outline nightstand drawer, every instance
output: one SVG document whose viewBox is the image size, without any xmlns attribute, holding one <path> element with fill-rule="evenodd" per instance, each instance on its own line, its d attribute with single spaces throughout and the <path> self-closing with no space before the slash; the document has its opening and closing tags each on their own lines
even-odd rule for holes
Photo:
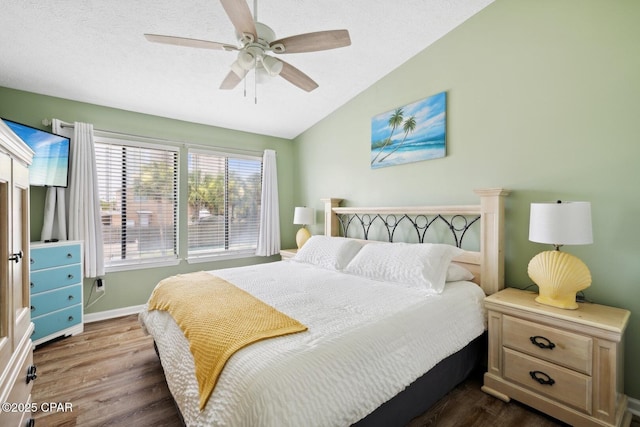
<svg viewBox="0 0 640 427">
<path fill-rule="evenodd" d="M 30 280 L 31 286 L 31 293 L 33 294 L 75 284 L 82 282 L 82 273 L 80 264 L 79 264 L 37 271 L 32 271 Z"/>
<path fill-rule="evenodd" d="M 65 308 L 81 303 L 81 289 L 80 285 L 76 285 L 54 290 L 52 291 L 32 295 L 31 300 L 31 316 L 35 317 Z"/>
<path fill-rule="evenodd" d="M 82 318 L 82 305 L 79 304 L 75 306 L 32 319 L 35 329 L 31 339 L 34 341 L 51 334 L 79 324 Z"/>
<path fill-rule="evenodd" d="M 503 351 L 504 363 L 504 378 L 565 404 L 575 408 L 588 414 L 592 412 L 591 404 L 592 382 L 591 377 L 576 372 L 523 354 L 504 347 Z M 553 384 L 541 384 L 537 379 L 548 382 Z"/>
<path fill-rule="evenodd" d="M 503 346 L 511 348 L 547 361 L 573 369 L 588 375 L 592 373 L 592 352 L 593 340 L 588 337 L 534 323 L 505 315 L 503 319 Z"/>
<path fill-rule="evenodd" d="M 31 267 L 31 271 L 58 266 L 79 263 L 81 260 L 80 245 L 75 244 L 71 244 L 67 246 L 62 246 L 58 245 L 47 247 L 42 247 L 32 248 L 30 257 Z"/>
</svg>

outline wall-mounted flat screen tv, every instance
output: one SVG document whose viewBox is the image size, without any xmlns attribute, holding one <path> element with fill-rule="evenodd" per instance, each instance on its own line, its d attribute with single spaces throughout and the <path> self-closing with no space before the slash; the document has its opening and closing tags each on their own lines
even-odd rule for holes
<svg viewBox="0 0 640 427">
<path fill-rule="evenodd" d="M 69 156 L 70 142 L 69 138 L 35 128 L 3 118 L 2 120 L 10 127 L 12 131 L 26 143 L 34 152 L 33 162 L 29 169 L 30 185 L 35 186 L 67 187 L 68 183 Z"/>
</svg>

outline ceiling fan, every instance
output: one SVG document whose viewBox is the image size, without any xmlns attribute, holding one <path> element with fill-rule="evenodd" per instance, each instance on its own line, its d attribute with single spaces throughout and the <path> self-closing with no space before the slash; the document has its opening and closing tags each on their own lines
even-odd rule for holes
<svg viewBox="0 0 640 427">
<path fill-rule="evenodd" d="M 308 92 L 318 87 L 317 83 L 297 68 L 284 61 L 268 54 L 272 53 L 277 55 L 319 51 L 349 46 L 351 41 L 347 30 L 333 30 L 308 33 L 277 39 L 273 30 L 266 25 L 257 21 L 257 0 L 254 0 L 254 16 L 252 16 L 248 5 L 245 0 L 220 0 L 225 11 L 235 28 L 238 41 L 237 45 L 187 38 L 154 34 L 143 34 L 149 41 L 158 43 L 216 50 L 237 51 L 238 55 L 229 72 L 221 84 L 220 89 L 233 89 L 243 80 L 250 70 L 264 69 L 271 76 L 280 76 L 294 85 Z"/>
</svg>

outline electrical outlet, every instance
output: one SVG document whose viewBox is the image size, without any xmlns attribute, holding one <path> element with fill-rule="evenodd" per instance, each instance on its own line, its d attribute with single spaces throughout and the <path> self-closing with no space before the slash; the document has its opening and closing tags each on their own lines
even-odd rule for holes
<svg viewBox="0 0 640 427">
<path fill-rule="evenodd" d="M 106 288 L 105 280 L 101 278 L 97 278 L 94 283 L 94 286 L 95 292 L 100 293 L 106 292 L 105 291 L 105 286 Z"/>
</svg>

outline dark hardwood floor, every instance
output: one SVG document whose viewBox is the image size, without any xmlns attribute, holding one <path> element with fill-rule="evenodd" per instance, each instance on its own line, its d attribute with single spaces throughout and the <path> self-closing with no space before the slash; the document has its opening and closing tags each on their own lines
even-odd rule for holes
<svg viewBox="0 0 640 427">
<path fill-rule="evenodd" d="M 57 427 L 68 426 L 181 426 L 180 420 L 165 382 L 161 366 L 153 348 L 152 340 L 143 334 L 136 316 L 127 316 L 121 318 L 86 324 L 84 333 L 55 341 L 39 346 L 34 353 L 38 377 L 33 386 L 32 401 L 40 405 L 45 402 L 57 403 L 59 411 L 39 411 L 34 414 L 37 426 Z M 452 391 L 427 412 L 411 422 L 409 427 L 458 427 L 462 426 L 481 427 L 551 427 L 565 425 L 516 402 L 507 404 L 480 391 L 481 375 L 476 374 Z M 640 427 L 640 421 L 635 417 L 631 427 Z"/>
</svg>

